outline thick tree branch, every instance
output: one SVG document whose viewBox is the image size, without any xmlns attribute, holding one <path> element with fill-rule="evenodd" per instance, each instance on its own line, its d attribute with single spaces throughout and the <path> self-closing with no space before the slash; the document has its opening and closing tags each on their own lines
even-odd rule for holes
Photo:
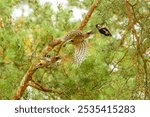
<svg viewBox="0 0 150 117">
<path fill-rule="evenodd" d="M 92 14 L 97 7 L 100 2 L 100 0 L 95 0 L 93 4 L 92 4 L 85 17 L 78 28 L 78 30 L 81 30 L 85 27 L 92 15 Z"/>
<path fill-rule="evenodd" d="M 60 40 L 55 40 L 53 41 L 44 48 L 42 52 L 42 57 L 47 55 L 55 46 L 59 45 L 62 41 Z"/>
<path fill-rule="evenodd" d="M 56 56 L 52 57 L 51 56 L 51 61 L 44 61 L 46 62 L 40 61 L 39 63 L 31 65 L 30 67 L 24 76 L 20 84 L 20 85 L 17 90 L 15 95 L 14 95 L 13 99 L 18 100 L 21 98 L 24 92 L 28 85 L 28 82 L 32 80 L 32 76 L 37 69 L 43 67 L 47 67 L 49 64 L 49 62 L 53 64 L 58 60 L 56 59 L 57 57 L 58 56 L 54 57 Z M 45 52 L 44 50 L 43 52 Z"/>
<path fill-rule="evenodd" d="M 34 65 L 31 65 L 30 67 L 24 76 L 21 82 L 19 87 L 18 88 L 14 97 L 12 98 L 17 100 L 20 99 L 28 85 L 27 84 L 32 78 L 33 73 L 34 69 Z"/>
</svg>

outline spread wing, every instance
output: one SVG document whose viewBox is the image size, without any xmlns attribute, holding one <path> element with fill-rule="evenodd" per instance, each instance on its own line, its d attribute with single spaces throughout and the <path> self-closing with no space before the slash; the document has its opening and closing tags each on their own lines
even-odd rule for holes
<svg viewBox="0 0 150 117">
<path fill-rule="evenodd" d="M 85 59 L 87 55 L 88 48 L 88 44 L 86 40 L 84 40 L 84 41 L 77 45 L 75 45 L 74 59 L 74 62 L 77 64 L 81 64 Z"/>
</svg>

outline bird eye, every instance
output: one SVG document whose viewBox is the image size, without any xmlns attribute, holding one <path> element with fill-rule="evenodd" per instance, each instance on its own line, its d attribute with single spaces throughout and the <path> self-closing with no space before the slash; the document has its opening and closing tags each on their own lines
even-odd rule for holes
<svg viewBox="0 0 150 117">
<path fill-rule="evenodd" d="M 42 66 L 42 63 L 38 64 L 41 66 Z"/>
<path fill-rule="evenodd" d="M 71 42 L 74 42 L 74 40 L 71 40 Z"/>
<path fill-rule="evenodd" d="M 56 60 L 62 59 L 58 56 L 56 56 Z"/>
</svg>

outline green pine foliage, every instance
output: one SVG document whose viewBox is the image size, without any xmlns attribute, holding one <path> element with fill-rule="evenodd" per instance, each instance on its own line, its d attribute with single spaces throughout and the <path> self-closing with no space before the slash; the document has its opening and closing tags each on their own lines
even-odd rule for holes
<svg viewBox="0 0 150 117">
<path fill-rule="evenodd" d="M 22 98 L 26 100 L 31 99 L 39 100 L 40 99 L 79 99 L 101 100 L 114 99 L 126 99 L 124 100 L 133 99 L 135 100 L 140 99 L 150 99 L 150 32 L 150 2 L 142 0 L 138 0 L 134 8 L 134 12 L 131 8 L 132 17 L 135 21 L 135 28 L 140 39 L 140 47 L 143 58 L 141 56 L 138 51 L 136 44 L 136 40 L 131 29 L 129 28 L 129 22 L 127 14 L 127 10 L 125 0 L 100 0 L 101 2 L 83 31 L 85 32 L 91 30 L 95 32 L 93 36 L 88 40 L 89 44 L 89 51 L 86 60 L 80 65 L 73 64 L 71 59 L 73 54 L 73 46 L 69 44 L 62 48 L 61 56 L 67 59 L 56 66 L 52 68 L 46 68 L 38 69 L 33 76 L 34 81 L 54 90 L 53 92 L 43 92 L 30 87 L 27 88 Z M 56 39 L 62 36 L 68 32 L 77 28 L 82 20 L 70 21 L 73 16 L 72 8 L 74 7 L 88 10 L 94 0 L 68 0 L 68 5 L 65 9 L 59 3 L 57 12 L 52 9 L 52 6 L 49 2 L 41 6 L 39 0 L 23 0 L 21 3 L 20 0 L 0 0 L 0 25 L 0 99 L 4 100 L 12 98 L 22 79 L 31 64 L 39 60 L 39 55 L 43 48 L 54 39 Z M 16 18 L 12 21 L 11 16 L 15 8 L 19 7 L 22 4 L 28 4 L 32 11 L 28 16 L 21 16 Z M 96 23 L 104 23 L 110 30 L 113 36 L 111 37 L 107 37 L 99 33 L 95 27 Z M 48 54 L 54 56 L 56 48 Z M 129 2 L 134 5 L 134 0 Z M 119 34 L 121 38 L 117 36 Z M 136 17 L 135 19 L 134 13 Z"/>
</svg>

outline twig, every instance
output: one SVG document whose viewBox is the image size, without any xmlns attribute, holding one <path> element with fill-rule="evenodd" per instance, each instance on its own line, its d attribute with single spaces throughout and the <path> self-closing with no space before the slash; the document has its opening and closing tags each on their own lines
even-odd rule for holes
<svg viewBox="0 0 150 117">
<path fill-rule="evenodd" d="M 43 86 L 39 83 L 32 80 L 33 81 L 28 82 L 28 84 L 27 85 L 32 87 L 38 90 L 40 90 L 44 92 L 51 92 L 56 93 L 60 95 L 61 94 L 63 94 L 63 92 L 60 92 L 54 89 Z"/>
<path fill-rule="evenodd" d="M 125 30 L 123 34 L 122 35 L 121 41 L 120 42 L 119 47 L 123 45 L 125 40 L 125 37 L 128 32 L 131 28 L 129 25 Z"/>
<path fill-rule="evenodd" d="M 128 48 L 130 47 L 128 47 L 125 53 L 121 59 L 115 64 L 112 70 L 111 70 L 109 74 L 111 74 L 119 63 L 123 61 L 123 60 L 126 56 L 128 52 Z"/>
</svg>

